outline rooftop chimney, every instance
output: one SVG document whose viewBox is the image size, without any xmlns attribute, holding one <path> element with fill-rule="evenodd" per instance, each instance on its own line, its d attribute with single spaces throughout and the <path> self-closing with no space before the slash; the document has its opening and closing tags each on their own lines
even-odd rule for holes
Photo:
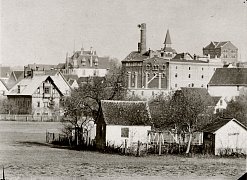
<svg viewBox="0 0 247 180">
<path fill-rule="evenodd" d="M 138 51 L 142 54 L 144 54 L 146 51 L 146 24 L 144 23 L 140 24 L 137 26 L 139 27 L 141 32 L 140 37 L 140 45 L 138 42 Z"/>
</svg>

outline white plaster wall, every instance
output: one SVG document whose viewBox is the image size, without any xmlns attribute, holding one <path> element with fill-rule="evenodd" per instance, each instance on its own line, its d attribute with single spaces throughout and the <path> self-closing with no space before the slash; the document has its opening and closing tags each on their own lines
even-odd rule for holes
<svg viewBox="0 0 247 180">
<path fill-rule="evenodd" d="M 221 97 L 217 104 L 216 104 L 214 112 L 215 114 L 217 111 L 217 109 L 222 110 L 227 108 L 227 104 L 224 98 L 225 97 Z M 222 105 L 220 102 L 222 99 Z"/>
<path fill-rule="evenodd" d="M 239 87 L 239 91 L 237 87 L 238 86 L 208 86 L 208 91 L 211 96 L 217 96 L 228 97 L 228 100 L 230 97 L 230 99 L 235 96 L 239 96 L 240 93 L 240 89 L 244 87 Z"/>
<path fill-rule="evenodd" d="M 79 76 L 77 77 L 82 77 L 95 76 L 104 77 L 107 73 L 107 69 L 93 69 L 87 68 L 89 69 L 85 68 L 86 69 L 82 68 L 77 68 L 79 69 L 75 69 L 73 70 L 73 74 L 75 74 Z"/>
<path fill-rule="evenodd" d="M 215 136 L 215 155 L 219 155 L 219 150 L 223 148 L 223 149 L 227 148 L 231 148 L 234 150 L 236 150 L 236 148 L 241 148 L 244 153 L 246 154 L 247 150 L 247 130 L 233 121 L 231 121 L 216 131 Z"/>
<path fill-rule="evenodd" d="M 217 68 L 224 66 L 220 63 L 199 63 L 171 62 L 170 65 L 170 89 L 177 89 L 181 87 L 189 87 L 189 83 L 191 88 L 193 82 L 194 86 L 192 87 L 198 87 L 198 88 L 202 87 L 206 88 L 208 84 L 216 69 Z M 177 74 L 177 77 L 175 77 L 175 74 Z M 189 74 L 191 75 L 189 79 Z M 190 71 L 189 69 L 190 66 Z M 203 79 L 202 77 L 203 74 Z M 177 88 L 176 86 L 177 83 Z"/>
<path fill-rule="evenodd" d="M 141 141 L 139 142 L 146 143 L 147 143 L 148 137 L 148 131 L 151 130 L 151 126 L 130 126 L 112 125 L 107 125 L 106 128 L 106 141 L 108 144 L 109 145 L 119 146 L 124 145 L 125 139 L 127 139 L 127 146 L 130 146 L 131 143 Z M 129 128 L 129 138 L 127 138 L 121 137 L 121 128 Z"/>
</svg>

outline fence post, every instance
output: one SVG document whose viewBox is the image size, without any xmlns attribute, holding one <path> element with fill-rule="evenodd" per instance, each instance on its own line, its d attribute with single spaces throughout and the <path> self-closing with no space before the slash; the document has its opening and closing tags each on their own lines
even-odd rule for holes
<svg viewBox="0 0 247 180">
<path fill-rule="evenodd" d="M 124 154 L 127 154 L 127 139 L 125 139 L 124 150 Z"/>
<path fill-rule="evenodd" d="M 159 155 L 161 155 L 161 132 L 159 132 Z"/>
<path fill-rule="evenodd" d="M 140 144 L 141 144 L 139 140 L 138 139 L 137 150 L 137 156 L 140 156 Z"/>
</svg>

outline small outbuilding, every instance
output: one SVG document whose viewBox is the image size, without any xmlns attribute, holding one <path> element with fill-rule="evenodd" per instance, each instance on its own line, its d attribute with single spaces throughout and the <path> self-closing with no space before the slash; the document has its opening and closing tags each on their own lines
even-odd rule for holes
<svg viewBox="0 0 247 180">
<path fill-rule="evenodd" d="M 122 101 L 102 100 L 101 103 L 100 117 L 98 121 L 96 127 L 96 147 L 103 150 L 107 146 L 121 147 L 127 144 L 127 148 L 132 144 L 130 143 L 135 143 L 139 141 L 143 143 L 147 143 L 148 137 L 148 133 L 151 129 L 151 117 L 147 101 Z"/>
<path fill-rule="evenodd" d="M 247 150 L 247 127 L 235 119 L 234 118 L 228 119 L 224 118 L 220 118 L 215 122 L 209 125 L 203 129 L 203 133 L 204 147 L 208 145 L 208 146 L 212 147 L 212 151 L 213 150 L 215 155 L 230 154 L 235 153 L 246 154 Z"/>
</svg>

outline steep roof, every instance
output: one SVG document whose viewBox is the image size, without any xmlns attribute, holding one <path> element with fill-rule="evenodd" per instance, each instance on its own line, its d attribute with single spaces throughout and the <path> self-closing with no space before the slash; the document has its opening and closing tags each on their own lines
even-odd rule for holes
<svg viewBox="0 0 247 180">
<path fill-rule="evenodd" d="M 168 28 L 165 39 L 164 44 L 172 44 L 171 41 L 169 30 Z"/>
<path fill-rule="evenodd" d="M 210 81 L 208 85 L 245 85 L 246 87 L 247 83 L 247 68 L 217 68 Z"/>
<path fill-rule="evenodd" d="M 205 126 L 202 130 L 203 132 L 207 132 L 214 133 L 219 129 L 228 123 L 228 122 L 233 121 L 242 127 L 247 130 L 247 127 L 245 126 L 241 123 L 235 119 L 233 118 L 218 118 L 216 121 L 210 124 Z"/>
<path fill-rule="evenodd" d="M 151 125 L 151 117 L 148 105 L 149 104 L 145 101 L 120 101 L 102 100 L 101 103 L 102 112 L 104 119 L 105 123 L 108 125 L 128 125 L 126 126 L 135 125 Z"/>
<path fill-rule="evenodd" d="M 215 49 L 216 48 L 220 48 L 229 42 L 230 41 L 227 41 L 223 42 L 214 42 L 216 45 Z"/>
<path fill-rule="evenodd" d="M 216 96 L 212 97 L 212 98 L 215 105 L 218 103 L 221 98 L 221 96 Z"/>
<path fill-rule="evenodd" d="M 53 76 L 43 75 L 38 75 L 40 76 L 35 76 L 31 78 L 32 77 L 28 77 L 24 79 L 23 79 L 15 85 L 10 89 L 8 94 L 6 95 L 29 95 L 31 96 L 42 83 L 43 82 L 49 78 L 52 79 L 52 80 L 57 87 L 59 87 L 55 84 L 59 82 L 58 81 L 57 77 Z M 18 86 L 22 87 L 20 93 L 18 93 Z M 58 88 L 57 88 L 61 94 L 65 92 L 60 92 L 62 91 Z"/>
<path fill-rule="evenodd" d="M 16 79 L 17 82 L 19 79 L 23 79 L 24 77 L 24 71 L 12 71 L 13 74 Z"/>
</svg>

